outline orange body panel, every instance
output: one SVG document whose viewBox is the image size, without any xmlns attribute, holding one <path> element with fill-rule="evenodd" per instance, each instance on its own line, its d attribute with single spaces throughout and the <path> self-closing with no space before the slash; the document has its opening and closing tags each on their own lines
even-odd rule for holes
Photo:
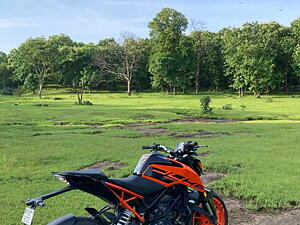
<svg viewBox="0 0 300 225">
<path fill-rule="evenodd" d="M 161 184 L 167 187 L 177 184 L 182 184 L 187 186 L 198 191 L 203 192 L 205 191 L 202 181 L 200 177 L 193 169 L 186 165 L 177 161 L 172 159 L 167 159 L 175 162 L 183 167 L 168 166 L 168 165 L 153 164 L 149 165 L 145 171 L 142 175 L 142 177 L 143 177 Z M 168 182 L 166 182 L 162 179 L 154 178 L 156 177 L 146 175 L 148 170 L 149 169 L 150 169 L 154 172 L 161 174 L 165 179 L 168 179 Z"/>
</svg>

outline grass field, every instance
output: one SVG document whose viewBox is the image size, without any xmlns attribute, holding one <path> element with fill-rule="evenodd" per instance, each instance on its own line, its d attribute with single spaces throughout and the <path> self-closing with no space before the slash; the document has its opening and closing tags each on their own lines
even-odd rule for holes
<svg viewBox="0 0 300 225">
<path fill-rule="evenodd" d="M 257 99 L 251 96 L 241 98 L 227 93 L 204 93 L 203 95 L 210 95 L 213 101 L 214 113 L 211 117 L 220 118 L 234 118 L 248 121 L 220 123 L 191 123 L 175 122 L 144 126 L 144 128 L 163 128 L 164 132 L 147 135 L 135 128 L 120 129 L 119 126 L 137 122 L 165 122 L 191 116 L 200 116 L 199 99 L 201 95 L 165 95 L 153 93 L 138 94 L 128 97 L 122 93 L 98 93 L 85 96 L 95 105 L 89 106 L 74 105 L 75 97 L 61 90 L 49 89 L 42 101 L 29 94 L 21 97 L 0 95 L 0 224 L 11 225 L 19 224 L 24 208 L 23 201 L 29 196 L 33 197 L 63 186 L 51 176 L 50 171 L 73 170 L 104 160 L 125 162 L 127 166 L 120 170 L 104 170 L 108 175 L 121 177 L 130 174 L 139 158 L 145 152 L 139 147 L 155 142 L 174 147 L 178 142 L 190 139 L 209 145 L 210 154 L 202 159 L 204 166 L 208 170 L 226 173 L 224 178 L 215 182 L 213 186 L 225 195 L 239 197 L 247 200 L 247 206 L 254 209 L 263 208 L 273 209 L 299 207 L 300 197 L 300 151 L 300 96 L 273 95 Z M 86 215 L 84 208 L 88 206 L 99 208 L 103 203 L 92 196 L 76 191 L 48 200 L 45 207 L 38 210 L 35 219 L 35 224 L 44 224 L 57 217 L 66 213 L 73 213 L 79 215 Z M 232 110 L 222 110 L 221 107 L 226 104 L 232 104 Z M 62 98 L 62 100 L 52 100 L 53 96 Z M 241 111 L 241 105 L 246 105 L 245 111 Z M 195 136 L 192 138 L 183 138 L 189 135 Z M 42 103 L 48 106 L 35 106 Z"/>
</svg>

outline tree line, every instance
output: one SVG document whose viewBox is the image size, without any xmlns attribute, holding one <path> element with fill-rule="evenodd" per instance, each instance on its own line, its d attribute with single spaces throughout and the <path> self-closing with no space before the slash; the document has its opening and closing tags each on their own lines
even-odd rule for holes
<svg viewBox="0 0 300 225">
<path fill-rule="evenodd" d="M 127 94 L 131 95 L 132 90 L 140 91 L 149 90 L 162 91 L 168 93 L 175 93 L 198 92 L 203 89 L 221 90 L 230 88 L 236 90 L 241 95 L 250 90 L 257 98 L 263 93 L 268 93 L 272 91 L 281 91 L 290 92 L 299 84 L 300 66 L 300 18 L 293 21 L 290 26 L 283 26 L 276 22 L 262 23 L 254 22 L 245 24 L 238 28 L 225 28 L 216 33 L 204 30 L 195 22 L 190 22 L 191 32 L 186 34 L 189 23 L 188 19 L 181 13 L 171 8 L 163 8 L 148 25 L 150 31 L 147 39 L 136 38 L 132 33 L 123 33 L 120 40 L 109 38 L 88 44 L 73 41 L 69 36 L 62 34 L 45 37 L 30 38 L 8 54 L 0 52 L 0 88 L 2 94 L 11 94 L 13 90 L 22 88 L 34 92 L 41 98 L 43 89 L 48 84 L 56 84 L 71 88 L 77 95 L 78 103 L 82 105 L 84 92 L 94 90 L 100 90 L 119 91 L 127 89 Z"/>
</svg>

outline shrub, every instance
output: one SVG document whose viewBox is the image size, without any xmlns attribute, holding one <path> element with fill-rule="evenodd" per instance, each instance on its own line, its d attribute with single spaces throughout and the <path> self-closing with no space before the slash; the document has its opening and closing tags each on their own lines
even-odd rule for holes
<svg viewBox="0 0 300 225">
<path fill-rule="evenodd" d="M 247 106 L 245 105 L 240 105 L 241 109 L 241 111 L 245 111 L 245 110 Z"/>
<path fill-rule="evenodd" d="M 202 96 L 204 97 L 200 98 L 201 111 L 203 114 L 207 114 L 212 113 L 212 108 L 210 107 L 210 103 L 212 102 L 211 98 L 208 96 Z"/>
<path fill-rule="evenodd" d="M 14 89 L 9 87 L 7 87 L 5 88 L 0 90 L 0 94 L 3 95 L 13 95 L 13 93 Z"/>
<path fill-rule="evenodd" d="M 266 102 L 273 102 L 273 98 L 268 98 L 267 97 Z"/>
<path fill-rule="evenodd" d="M 232 110 L 232 104 L 224 104 L 226 105 L 222 106 L 222 109 L 225 110 Z"/>
<path fill-rule="evenodd" d="M 83 105 L 93 105 L 93 103 L 89 101 L 83 101 Z"/>
<path fill-rule="evenodd" d="M 15 89 L 13 94 L 19 96 L 21 96 L 24 92 L 25 91 L 23 87 L 21 86 L 20 86 Z"/>
</svg>

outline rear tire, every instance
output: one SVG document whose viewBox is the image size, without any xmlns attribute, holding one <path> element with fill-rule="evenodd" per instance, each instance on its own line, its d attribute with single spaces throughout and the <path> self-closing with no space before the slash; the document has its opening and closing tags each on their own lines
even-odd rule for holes
<svg viewBox="0 0 300 225">
<path fill-rule="evenodd" d="M 227 209 L 224 202 L 221 198 L 220 196 L 219 196 L 215 193 L 213 193 L 213 200 L 215 205 L 217 217 L 218 217 L 218 225 L 228 225 L 228 214 Z M 210 218 L 202 214 L 195 212 L 193 216 L 193 225 L 213 225 L 210 220 Z"/>
<path fill-rule="evenodd" d="M 76 220 L 74 224 L 72 225 L 101 225 L 100 223 L 91 218 L 85 217 L 76 217 Z"/>
</svg>

